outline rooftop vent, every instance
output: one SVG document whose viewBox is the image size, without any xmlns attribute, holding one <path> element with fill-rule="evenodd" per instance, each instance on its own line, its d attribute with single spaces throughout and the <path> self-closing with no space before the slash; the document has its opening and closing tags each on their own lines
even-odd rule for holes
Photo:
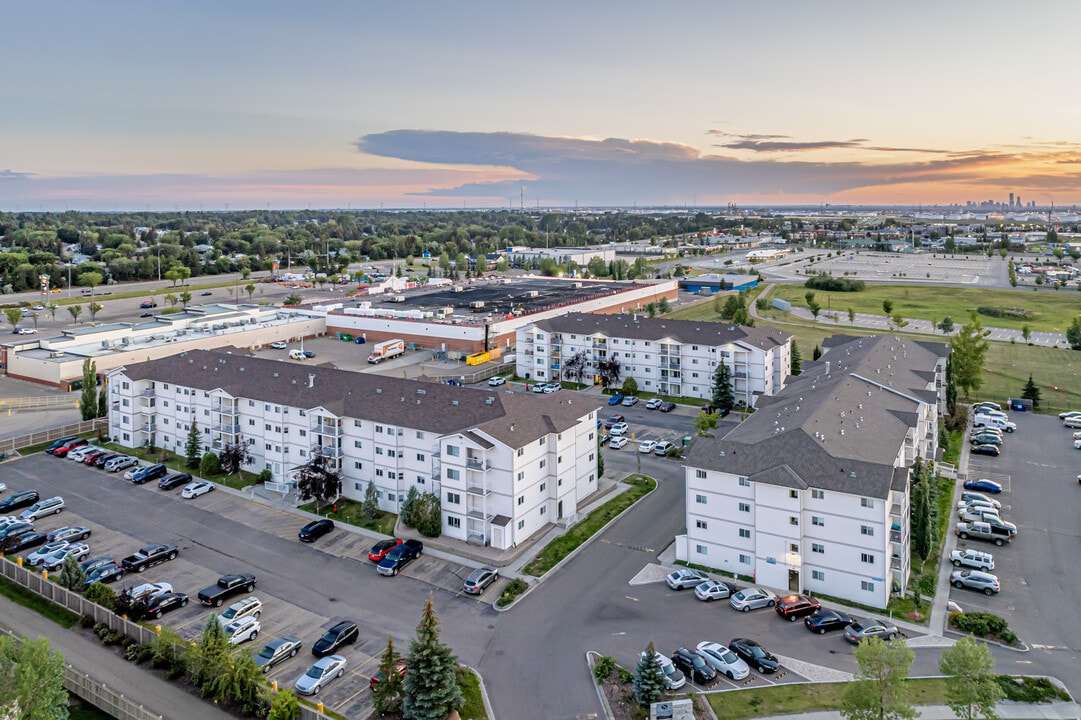
<svg viewBox="0 0 1081 720">
<path fill-rule="evenodd" d="M 422 389 L 417 389 L 416 394 L 419 395 L 426 395 L 426 390 Z"/>
<path fill-rule="evenodd" d="M 382 393 L 382 389 L 380 388 L 376 388 L 375 392 L 378 394 L 380 394 Z"/>
<path fill-rule="evenodd" d="M 276 378 L 279 377 L 279 373 L 278 372 L 274 372 L 272 376 Z"/>
<path fill-rule="evenodd" d="M 453 406 L 457 406 L 459 403 L 460 402 L 456 399 L 451 401 Z"/>
</svg>

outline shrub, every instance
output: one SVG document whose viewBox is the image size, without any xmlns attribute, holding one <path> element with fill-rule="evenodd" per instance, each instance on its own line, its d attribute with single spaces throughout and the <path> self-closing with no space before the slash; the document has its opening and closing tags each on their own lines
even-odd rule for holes
<svg viewBox="0 0 1081 720">
<path fill-rule="evenodd" d="M 1056 700 L 1070 700 L 1069 695 L 1046 678 L 1025 676 L 1015 677 L 1008 675 L 995 675 L 994 679 L 1004 692 L 1006 700 L 1030 703 L 1050 702 Z"/>
<path fill-rule="evenodd" d="M 1016 641 L 1016 635 L 1008 630 L 1008 624 L 1006 620 L 992 613 L 980 612 L 962 613 L 956 612 L 950 614 L 949 619 L 951 625 L 961 631 L 970 633 L 980 637 L 996 637 L 1005 642 L 1011 642 L 1006 639 L 1006 633 Z"/>
<path fill-rule="evenodd" d="M 594 676 L 598 684 L 602 683 L 607 680 L 616 666 L 616 661 L 613 657 L 605 655 L 598 658 L 595 663 L 593 670 Z"/>
<path fill-rule="evenodd" d="M 202 477 L 217 475 L 221 473 L 221 465 L 218 457 L 215 453 L 209 452 L 202 457 L 199 466 L 199 472 Z"/>
<path fill-rule="evenodd" d="M 116 591 L 108 585 L 103 583 L 95 582 L 90 585 L 85 594 L 85 598 L 89 601 L 97 604 L 111 611 L 115 609 Z"/>
<path fill-rule="evenodd" d="M 516 597 L 524 592 L 528 589 L 528 583 L 519 578 L 514 578 L 506 587 L 503 593 L 497 601 L 498 606 L 503 607 L 510 604 Z"/>
<path fill-rule="evenodd" d="M 256 481 L 263 483 L 271 481 L 273 477 L 272 472 L 269 468 L 264 468 L 256 477 Z"/>
<path fill-rule="evenodd" d="M 92 628 L 95 624 L 95 619 L 90 615 L 82 615 L 79 621 L 80 627 L 84 629 L 88 629 Z"/>
<path fill-rule="evenodd" d="M 100 638 L 98 639 L 103 639 L 111 630 L 107 624 L 102 622 L 97 622 L 93 628 L 93 632 Z"/>
<path fill-rule="evenodd" d="M 808 279 L 805 283 L 805 287 L 812 289 L 827 291 L 846 292 L 858 292 L 865 290 L 865 284 L 863 281 L 849 278 L 835 278 L 824 275 L 818 275 Z"/>
<path fill-rule="evenodd" d="M 628 684 L 632 683 L 634 679 L 634 675 L 629 671 L 621 667 L 619 667 L 617 673 L 619 682 L 622 684 Z"/>
<path fill-rule="evenodd" d="M 991 306 L 977 306 L 977 313 L 990 317 L 1014 319 L 1021 319 L 1032 320 L 1038 317 L 1037 313 L 1021 308 L 1016 307 L 1008 308 L 1003 308 Z"/>
</svg>

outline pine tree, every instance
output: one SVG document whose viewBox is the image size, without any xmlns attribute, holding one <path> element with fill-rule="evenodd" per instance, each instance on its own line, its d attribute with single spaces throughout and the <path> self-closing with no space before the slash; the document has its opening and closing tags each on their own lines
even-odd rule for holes
<svg viewBox="0 0 1081 720">
<path fill-rule="evenodd" d="M 664 675 L 653 641 L 650 641 L 637 666 L 633 684 L 634 697 L 640 705 L 648 705 L 659 700 L 662 696 L 665 689 Z"/>
<path fill-rule="evenodd" d="M 461 707 L 464 700 L 456 678 L 457 660 L 448 647 L 439 641 L 439 623 L 435 614 L 433 598 L 431 593 L 426 602 L 416 637 L 411 643 L 403 686 L 402 714 L 412 720 L 444 720 L 451 711 Z"/>
<path fill-rule="evenodd" d="M 192 416 L 185 449 L 186 461 L 187 467 L 194 469 L 200 465 L 201 457 L 201 446 L 198 427 L 195 417 Z"/>
<path fill-rule="evenodd" d="M 402 502 L 399 511 L 399 518 L 407 527 L 415 527 L 415 524 L 413 515 L 419 492 L 414 484 L 409 489 L 404 500 Z"/>
<path fill-rule="evenodd" d="M 802 357 L 795 339 L 793 339 L 791 348 L 790 361 L 790 373 L 793 375 L 798 375 L 801 373 Z"/>
<path fill-rule="evenodd" d="M 377 490 L 373 480 L 369 480 L 362 505 L 362 513 L 366 519 L 371 520 L 378 516 L 379 512 L 379 508 Z"/>
<path fill-rule="evenodd" d="M 402 659 L 395 650 L 392 637 L 388 636 L 387 645 L 381 656 L 378 673 L 379 681 L 371 691 L 373 703 L 376 712 L 382 714 L 398 712 L 402 704 L 403 681 L 399 666 Z"/>
<path fill-rule="evenodd" d="M 1039 407 L 1040 401 L 1040 388 L 1035 384 L 1031 372 L 1023 390 L 1022 398 L 1027 399 L 1032 401 L 1032 408 L 1035 412 Z"/>
<path fill-rule="evenodd" d="M 86 580 L 86 574 L 77 560 L 74 555 L 69 554 L 65 558 L 61 566 L 61 570 L 58 580 L 59 584 L 66 589 L 74 591 L 80 591 Z"/>
<path fill-rule="evenodd" d="M 812 355 L 812 361 L 816 361 L 821 358 L 822 354 L 823 354 L 820 346 L 816 344 L 813 350 Z"/>
<path fill-rule="evenodd" d="M 189 656 L 191 678 L 193 683 L 202 689 L 204 693 L 208 692 L 214 678 L 225 673 L 231 649 L 217 613 L 211 613 L 208 618 L 203 632 L 198 642 L 192 649 Z"/>
<path fill-rule="evenodd" d="M 735 401 L 731 381 L 731 372 L 726 363 L 720 361 L 714 371 L 711 392 L 713 405 L 718 411 L 723 412 L 730 409 L 735 405 Z"/>
</svg>

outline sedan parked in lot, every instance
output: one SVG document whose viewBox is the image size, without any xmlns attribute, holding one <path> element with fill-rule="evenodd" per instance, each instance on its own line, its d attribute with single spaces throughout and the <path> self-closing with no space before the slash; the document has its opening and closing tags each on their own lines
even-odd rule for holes
<svg viewBox="0 0 1081 720">
<path fill-rule="evenodd" d="M 729 598 L 736 591 L 736 587 L 730 583 L 714 580 L 706 580 L 695 587 L 695 595 L 697 599 L 708 602 L 712 602 L 713 600 Z"/>
<path fill-rule="evenodd" d="M 813 614 L 820 609 L 820 603 L 816 598 L 797 595 L 790 595 L 778 599 L 776 606 L 776 610 L 779 615 L 791 622 L 795 622 L 799 618 L 808 616 Z"/>
<path fill-rule="evenodd" d="M 990 444 L 1002 447 L 1003 441 L 1002 437 L 992 433 L 983 433 L 981 432 L 970 437 L 970 444 L 975 445 Z"/>
<path fill-rule="evenodd" d="M 1000 455 L 1000 450 L 998 446 L 993 444 L 980 444 L 972 447 L 971 452 L 972 453 L 981 455 L 996 456 Z"/>
<path fill-rule="evenodd" d="M 684 568 L 674 571 L 666 576 L 666 581 L 669 587 L 675 590 L 682 590 L 688 588 L 694 588 L 703 582 L 707 580 L 706 576 L 696 570 Z"/>
<path fill-rule="evenodd" d="M 39 500 L 40 496 L 38 492 L 33 490 L 28 490 L 15 493 L 0 501 L 0 514 L 31 506 Z"/>
<path fill-rule="evenodd" d="M 70 541 L 74 539 L 81 540 L 87 539 L 91 534 L 91 529 L 84 526 L 65 526 L 52 531 L 48 535 L 49 542 L 59 541 L 63 540 Z"/>
<path fill-rule="evenodd" d="M 717 671 L 733 680 L 742 680 L 749 675 L 750 669 L 747 663 L 729 648 L 716 642 L 703 641 L 697 645 L 697 651 L 706 661 L 712 667 Z"/>
<path fill-rule="evenodd" d="M 750 666 L 756 668 L 762 673 L 774 673 L 781 665 L 776 657 L 771 654 L 755 641 L 747 638 L 734 638 L 729 645 L 730 649 Z"/>
<path fill-rule="evenodd" d="M 74 442 L 80 439 L 76 436 L 64 437 L 53 442 L 45 448 L 44 452 L 48 454 L 53 454 L 58 449 Z"/>
<path fill-rule="evenodd" d="M 125 480 L 132 480 L 138 472 L 142 471 L 147 466 L 141 465 L 137 461 L 129 466 L 123 476 Z"/>
<path fill-rule="evenodd" d="M 1001 508 L 1001 502 L 989 496 L 979 492 L 965 490 L 962 494 L 961 499 L 962 502 L 979 501 L 983 502 L 997 508 Z"/>
<path fill-rule="evenodd" d="M 1000 584 L 998 579 L 995 575 L 977 570 L 956 570 L 951 573 L 951 583 L 954 587 L 978 590 L 989 596 L 996 594 L 1000 591 Z"/>
<path fill-rule="evenodd" d="M 54 542 L 49 542 L 28 555 L 25 559 L 26 564 L 33 566 L 41 565 L 45 559 L 57 551 L 67 547 L 70 543 L 66 541 L 58 541 Z"/>
<path fill-rule="evenodd" d="M 298 694 L 305 695 L 315 695 L 334 679 L 342 676 L 347 665 L 346 659 L 339 655 L 331 655 L 322 658 L 312 665 L 307 672 L 296 681 L 294 687 Z"/>
<path fill-rule="evenodd" d="M 269 672 L 272 667 L 296 655 L 302 645 L 301 639 L 291 636 L 286 636 L 271 641 L 265 645 L 263 649 L 254 658 L 256 666 L 261 668 L 264 673 Z"/>
<path fill-rule="evenodd" d="M 282 341 L 275 341 L 268 346 L 273 349 L 287 349 L 287 344 Z"/>
<path fill-rule="evenodd" d="M 657 408 L 662 412 L 667 413 L 673 411 L 676 407 L 676 403 L 669 401 L 663 401 Z"/>
<path fill-rule="evenodd" d="M 470 594 L 480 595 L 487 587 L 498 579 L 498 570 L 488 567 L 481 567 L 472 571 L 463 582 L 463 591 Z"/>
<path fill-rule="evenodd" d="M 630 407 L 635 405 L 639 403 L 639 398 L 635 396 L 625 396 L 620 405 Z"/>
<path fill-rule="evenodd" d="M 318 657 L 329 655 L 339 649 L 342 645 L 355 643 L 358 638 L 359 632 L 357 624 L 351 621 L 342 621 L 329 628 L 320 639 L 316 641 L 312 647 L 312 654 Z"/>
<path fill-rule="evenodd" d="M 68 557 L 72 557 L 77 561 L 81 561 L 90 555 L 90 547 L 84 543 L 75 543 L 54 552 L 54 553 L 43 559 L 41 564 L 44 570 L 55 570 L 59 568 Z"/>
<path fill-rule="evenodd" d="M 403 538 L 389 538 L 379 542 L 370 549 L 368 555 L 368 559 L 374 562 L 381 562 L 393 548 L 403 543 Z"/>
<path fill-rule="evenodd" d="M 304 542 L 313 542 L 317 539 L 331 532 L 334 528 L 334 522 L 326 518 L 323 518 L 309 523 L 302 527 L 298 534 L 299 539 Z"/>
<path fill-rule="evenodd" d="M 609 398 L 608 403 L 610 406 L 614 406 L 618 405 L 623 402 L 624 396 L 618 393 L 613 395 Z"/>
<path fill-rule="evenodd" d="M 682 687 L 686 684 L 686 679 L 683 673 L 674 664 L 669 658 L 654 650 L 655 657 L 661 668 L 662 673 L 664 676 L 665 686 L 667 690 L 674 690 Z M 640 656 L 645 657 L 644 650 Z"/>
<path fill-rule="evenodd" d="M 84 560 L 79 564 L 84 573 L 90 573 L 100 567 L 111 564 L 116 564 L 116 560 L 112 557 L 97 557 Z"/>
<path fill-rule="evenodd" d="M 210 492 L 214 490 L 214 485 L 207 481 L 198 481 L 188 484 L 182 491 L 181 496 L 186 499 L 193 499 Z"/>
<path fill-rule="evenodd" d="M 681 647 L 675 651 L 671 657 L 672 663 L 686 675 L 692 677 L 692 682 L 706 686 L 713 684 L 717 678 L 717 673 L 701 655 Z"/>
<path fill-rule="evenodd" d="M 31 548 L 37 547 L 46 541 L 46 534 L 43 532 L 31 530 L 16 535 L 10 536 L 12 544 L 7 549 L 9 553 L 14 553 Z"/>
<path fill-rule="evenodd" d="M 985 479 L 979 479 L 975 480 L 968 480 L 964 482 L 964 490 L 971 490 L 985 493 L 998 494 L 1002 492 L 1002 487 L 999 483 Z"/>
<path fill-rule="evenodd" d="M 652 453 L 658 442 L 654 440 L 646 440 L 641 443 L 639 449 L 639 453 Z"/>
<path fill-rule="evenodd" d="M 824 634 L 830 631 L 843 629 L 854 621 L 848 614 L 836 610 L 822 609 L 812 615 L 805 618 L 804 621 L 805 626 L 811 631 L 820 634 Z"/>
<path fill-rule="evenodd" d="M 185 593 L 171 592 L 162 592 L 154 597 L 149 601 L 144 616 L 156 619 L 160 619 L 165 613 L 175 609 L 187 606 L 188 602 L 188 597 Z"/>
<path fill-rule="evenodd" d="M 899 636 L 899 629 L 894 625 L 887 625 L 877 620 L 863 619 L 852 623 L 845 628 L 844 638 L 851 643 L 857 644 L 864 638 L 876 637 L 882 639 L 891 640 Z"/>
<path fill-rule="evenodd" d="M 765 589 L 752 587 L 738 592 L 732 595 L 730 599 L 730 603 L 734 609 L 745 612 L 755 609 L 775 606 L 777 598 L 773 593 Z"/>
<path fill-rule="evenodd" d="M 173 588 L 171 584 L 167 582 L 161 582 L 157 583 L 143 583 L 130 589 L 132 600 L 143 600 L 149 602 L 158 597 L 164 594 L 173 592 Z"/>
<path fill-rule="evenodd" d="M 85 588 L 96 582 L 105 583 L 112 583 L 124 577 L 125 571 L 123 567 L 115 564 L 107 564 L 96 569 L 86 575 Z"/>
<path fill-rule="evenodd" d="M 191 482 L 192 480 L 192 475 L 188 473 L 174 473 L 160 479 L 158 483 L 159 489 L 166 490 L 171 490 Z"/>
<path fill-rule="evenodd" d="M 623 447 L 629 443 L 629 439 L 625 436 L 615 436 L 610 438 L 608 444 L 610 448 L 619 449 Z"/>
</svg>

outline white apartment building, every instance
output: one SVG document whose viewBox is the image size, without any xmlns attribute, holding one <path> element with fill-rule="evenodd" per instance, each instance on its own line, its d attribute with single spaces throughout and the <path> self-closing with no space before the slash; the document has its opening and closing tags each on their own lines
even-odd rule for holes
<svg viewBox="0 0 1081 720">
<path fill-rule="evenodd" d="M 877 607 L 885 607 L 892 590 L 905 591 L 910 572 L 909 469 L 917 458 L 935 459 L 937 450 L 937 421 L 944 404 L 946 345 L 888 337 L 848 338 L 836 336 L 824 343 L 826 351 L 821 360 L 803 365 L 804 373 L 791 379 L 782 393 L 761 400 L 756 412 L 721 439 L 701 439 L 691 448 L 686 465 L 686 535 L 677 537 L 677 557 L 681 560 L 741 575 L 769 588 L 825 594 Z"/>
<path fill-rule="evenodd" d="M 440 495 L 445 536 L 506 549 L 551 524 L 573 518 L 581 501 L 597 489 L 597 402 L 571 391 L 544 396 L 531 393 L 497 392 L 356 373 L 323 366 L 307 366 L 216 351 L 194 351 L 118 368 L 109 373 L 110 435 L 121 445 L 138 448 L 149 442 L 183 456 L 191 423 L 196 423 L 205 453 L 244 441 L 253 457 L 252 472 L 268 468 L 281 488 L 295 481 L 298 470 L 318 453 L 330 458 L 343 477 L 342 496 L 361 502 L 370 480 L 375 483 L 381 508 L 395 513 L 411 487 Z"/>
<path fill-rule="evenodd" d="M 525 379 L 541 381 L 567 379 L 563 371 L 564 363 L 578 353 L 584 353 L 586 361 L 585 382 L 595 379 L 596 363 L 617 357 L 621 364 L 620 384 L 628 377 L 634 377 L 640 390 L 663 395 L 703 398 L 711 398 L 713 374 L 719 362 L 725 362 L 730 368 L 735 401 L 754 407 L 759 396 L 775 394 L 783 389 L 791 368 L 791 335 L 773 328 L 755 328 L 723 323 L 650 318 L 639 315 L 574 313 L 537 322 L 517 330 L 517 374 Z"/>
</svg>

